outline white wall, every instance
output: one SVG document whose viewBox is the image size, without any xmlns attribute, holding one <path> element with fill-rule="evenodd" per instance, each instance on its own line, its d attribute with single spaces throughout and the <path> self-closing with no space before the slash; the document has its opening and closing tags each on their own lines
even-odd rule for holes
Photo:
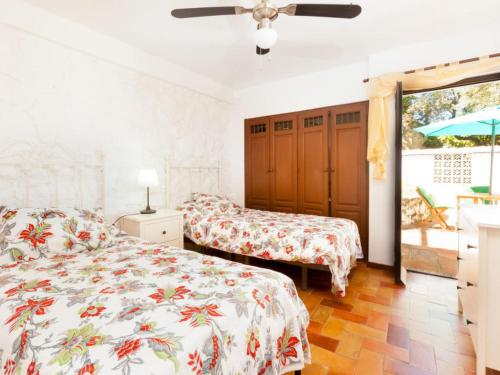
<svg viewBox="0 0 500 375">
<path fill-rule="evenodd" d="M 462 148 L 447 148 L 411 150 L 403 151 L 402 164 L 402 180 L 406 188 L 403 192 L 403 196 L 413 197 L 417 196 L 416 187 L 420 185 L 436 198 L 436 204 L 453 207 L 456 203 L 456 194 L 470 192 L 469 188 L 472 186 L 485 186 L 489 185 L 490 174 L 491 146 L 478 146 L 480 147 Z M 437 154 L 466 154 L 470 155 L 471 161 L 471 182 L 462 184 L 454 183 L 434 182 L 435 170 L 434 159 Z M 494 162 L 493 185 L 493 192 L 498 193 L 500 186 L 500 148 L 496 146 Z"/>
<path fill-rule="evenodd" d="M 402 70 L 500 51 L 500 27 L 496 25 L 470 33 L 377 53 L 358 63 L 240 91 L 236 106 L 232 91 L 215 82 L 64 19 L 14 0 L 1 0 L 0 27 L 0 149 L 28 143 L 49 148 L 56 144 L 74 154 L 90 155 L 102 150 L 106 159 L 108 217 L 141 206 L 143 192 L 135 186 L 135 174 L 140 167 L 151 165 L 161 170 L 165 157 L 174 155 L 178 158 L 191 160 L 199 158 L 223 159 L 224 189 L 232 197 L 242 203 L 244 194 L 243 165 L 243 118 L 345 103 L 368 99 L 362 78 L 393 70 Z M 394 158 L 390 158 L 387 165 L 388 175 L 385 181 L 370 180 L 370 261 L 392 265 L 393 251 Z M 164 194 L 158 191 L 153 194 L 154 205 L 163 204 Z M 389 144 L 393 156 L 394 133 L 389 132 Z"/>
<path fill-rule="evenodd" d="M 293 78 L 239 91 L 240 102 L 232 116 L 225 148 L 225 164 L 226 168 L 225 189 L 229 195 L 242 204 L 244 200 L 243 120 L 247 118 L 364 100 L 368 99 L 366 85 L 362 83 L 362 79 L 369 76 L 375 76 L 392 71 L 401 71 L 478 56 L 500 52 L 500 23 L 475 32 L 458 35 L 385 51 L 368 56 L 366 61 L 325 71 Z M 392 121 L 389 125 L 388 140 L 391 155 L 387 163 L 387 175 L 385 180 L 379 181 L 370 178 L 369 209 L 370 234 L 369 239 L 370 253 L 369 257 L 371 262 L 389 265 L 393 264 L 394 210 L 394 181 L 395 171 L 394 146 L 395 142 L 394 121 L 394 102 L 389 103 Z"/>
<path fill-rule="evenodd" d="M 152 191 L 152 206 L 162 206 L 165 201 L 163 172 L 166 158 L 172 156 L 181 161 L 199 159 L 217 160 L 222 157 L 223 131 L 227 124 L 232 106 L 228 102 L 227 92 L 217 84 L 201 78 L 199 87 L 194 87 L 196 75 L 147 55 L 133 48 L 72 23 L 18 2 L 2 2 L 0 17 L 0 154 L 12 154 L 12 149 L 24 150 L 61 148 L 75 160 L 93 158 L 99 151 L 104 155 L 106 179 L 106 205 L 108 218 L 120 213 L 134 211 L 145 204 L 145 192 L 135 184 L 138 168 L 152 166 L 158 170 L 162 186 Z"/>
</svg>

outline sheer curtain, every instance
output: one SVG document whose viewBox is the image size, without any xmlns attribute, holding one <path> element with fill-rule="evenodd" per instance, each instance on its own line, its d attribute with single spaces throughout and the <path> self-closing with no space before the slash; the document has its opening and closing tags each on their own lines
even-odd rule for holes
<svg viewBox="0 0 500 375">
<path fill-rule="evenodd" d="M 418 90 L 444 86 L 468 78 L 493 73 L 500 72 L 500 57 L 490 58 L 486 57 L 474 62 L 463 64 L 456 63 L 437 66 L 434 70 L 418 70 L 412 74 L 398 73 L 390 73 L 374 78 L 370 78 L 368 90 L 369 96 L 368 143 L 367 157 L 369 161 L 375 165 L 374 179 L 385 179 L 385 163 L 388 158 L 388 148 L 387 135 L 389 118 L 388 117 L 388 101 L 395 94 L 397 81 L 401 81 L 405 90 Z"/>
</svg>

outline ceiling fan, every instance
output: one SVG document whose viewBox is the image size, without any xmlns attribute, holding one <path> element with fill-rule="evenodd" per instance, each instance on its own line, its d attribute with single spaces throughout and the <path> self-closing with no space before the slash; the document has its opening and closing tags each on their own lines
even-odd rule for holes
<svg viewBox="0 0 500 375">
<path fill-rule="evenodd" d="M 264 55 L 270 52 L 270 48 L 277 42 L 277 33 L 272 27 L 272 23 L 278 16 L 281 13 L 291 16 L 307 16 L 320 17 L 343 18 L 353 18 L 357 16 L 361 13 L 361 6 L 352 4 L 290 4 L 284 7 L 276 7 L 268 0 L 262 0 L 253 8 L 247 8 L 240 6 L 232 6 L 210 7 L 188 8 L 175 9 L 170 13 L 177 18 L 188 18 L 212 16 L 225 15 L 239 15 L 248 13 L 252 13 L 254 20 L 258 22 L 257 30 L 255 35 L 256 51 L 258 55 Z"/>
</svg>

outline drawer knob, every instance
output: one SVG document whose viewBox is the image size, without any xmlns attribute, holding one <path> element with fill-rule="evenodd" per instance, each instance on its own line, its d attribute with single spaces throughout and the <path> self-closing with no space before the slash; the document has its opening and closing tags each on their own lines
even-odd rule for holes
<svg viewBox="0 0 500 375">
<path fill-rule="evenodd" d="M 467 244 L 467 249 L 470 249 L 475 248 L 473 249 L 478 248 L 476 246 L 469 244 Z"/>
<path fill-rule="evenodd" d="M 475 284 L 468 281 L 467 282 L 467 287 L 476 286 Z"/>
<path fill-rule="evenodd" d="M 466 325 L 470 325 L 475 323 L 467 319 L 466 320 Z"/>
<path fill-rule="evenodd" d="M 457 256 L 457 261 L 460 261 L 464 259 L 459 256 Z"/>
<path fill-rule="evenodd" d="M 164 236 L 166 234 L 166 230 L 163 230 L 162 233 Z"/>
<path fill-rule="evenodd" d="M 457 285 L 456 289 L 457 287 L 457 290 L 462 290 L 463 288 L 462 287 Z"/>
</svg>

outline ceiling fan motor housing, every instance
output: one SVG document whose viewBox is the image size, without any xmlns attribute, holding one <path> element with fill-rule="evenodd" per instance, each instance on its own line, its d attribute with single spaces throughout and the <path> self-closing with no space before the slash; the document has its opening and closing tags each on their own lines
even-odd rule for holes
<svg viewBox="0 0 500 375">
<path fill-rule="evenodd" d="M 256 6 L 253 10 L 253 17 L 257 22 L 261 22 L 262 20 L 267 19 L 271 21 L 275 20 L 278 16 L 279 11 L 276 7 L 272 5 L 269 1 L 262 1 L 261 3 Z"/>
</svg>

